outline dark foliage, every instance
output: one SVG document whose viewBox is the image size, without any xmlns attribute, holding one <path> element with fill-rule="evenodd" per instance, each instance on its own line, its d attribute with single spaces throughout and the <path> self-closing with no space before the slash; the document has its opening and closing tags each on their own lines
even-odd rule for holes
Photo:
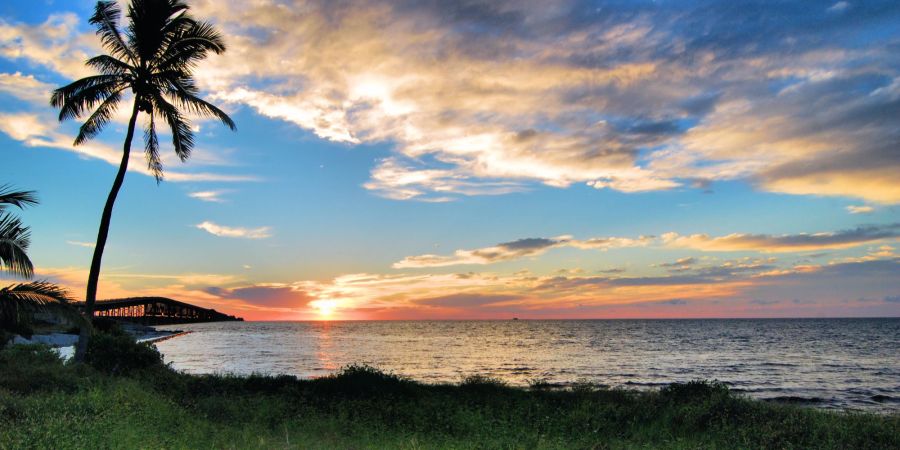
<svg viewBox="0 0 900 450">
<path fill-rule="evenodd" d="M 130 336 L 123 334 L 116 334 L 98 333 L 91 340 L 86 355 L 85 362 L 94 368 L 102 372 L 113 375 L 126 375 L 149 369 L 164 367 L 162 356 L 152 344 L 138 343 Z"/>
<path fill-rule="evenodd" d="M 12 345 L 0 352 L 0 388 L 23 394 L 39 391 L 54 391 L 58 390 L 71 391 L 79 384 L 80 371 L 67 369 L 57 353 L 51 348 L 45 345 L 36 344 L 30 345 Z"/>
<path fill-rule="evenodd" d="M 93 317 L 91 322 L 95 331 L 101 333 L 117 336 L 126 336 L 127 334 L 116 320 L 105 317 Z"/>
</svg>

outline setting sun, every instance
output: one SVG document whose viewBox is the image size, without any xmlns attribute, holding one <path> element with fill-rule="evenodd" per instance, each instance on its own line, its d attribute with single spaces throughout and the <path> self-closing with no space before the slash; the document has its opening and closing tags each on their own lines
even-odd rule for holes
<svg viewBox="0 0 900 450">
<path fill-rule="evenodd" d="M 323 318 L 331 318 L 337 307 L 339 303 L 335 300 L 323 299 L 310 302 L 309 304 L 315 311 L 319 315 Z"/>
</svg>

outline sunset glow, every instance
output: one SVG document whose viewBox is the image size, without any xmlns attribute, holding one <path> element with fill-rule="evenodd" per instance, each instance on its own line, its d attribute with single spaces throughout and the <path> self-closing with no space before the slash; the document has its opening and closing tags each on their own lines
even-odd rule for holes
<svg viewBox="0 0 900 450">
<path fill-rule="evenodd" d="M 338 305 L 338 303 L 333 300 L 322 299 L 311 302 L 310 305 L 323 319 L 330 319 L 335 312 Z"/>
</svg>

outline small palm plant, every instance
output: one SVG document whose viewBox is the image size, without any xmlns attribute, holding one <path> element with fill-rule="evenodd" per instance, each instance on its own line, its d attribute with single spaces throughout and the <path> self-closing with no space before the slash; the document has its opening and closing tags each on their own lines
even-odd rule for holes
<svg viewBox="0 0 900 450">
<path fill-rule="evenodd" d="M 127 170 L 137 118 L 141 112 L 146 116 L 144 132 L 144 150 L 149 170 L 160 182 L 163 172 L 156 129 L 158 119 L 166 122 L 172 133 L 172 143 L 176 154 L 183 162 L 190 156 L 194 143 L 194 135 L 187 114 L 218 119 L 231 129 L 235 130 L 235 124 L 222 110 L 200 98 L 192 73 L 196 64 L 212 53 L 220 54 L 226 49 L 222 36 L 211 24 L 196 20 L 188 14 L 188 7 L 182 0 L 130 0 L 127 10 L 128 24 L 123 30 L 119 30 L 120 8 L 115 1 L 99 1 L 89 22 L 95 27 L 106 53 L 89 59 L 86 64 L 99 72 L 55 90 L 50 103 L 60 109 L 59 121 L 87 116 L 74 142 L 76 146 L 96 136 L 111 120 L 124 95 L 130 91 L 133 99 L 120 165 L 103 210 L 88 279 L 84 311 L 86 317 L 91 317 L 96 299 L 101 262 L 108 235 L 113 207 Z M 82 359 L 87 348 L 88 334 L 83 332 L 76 351 L 76 359 Z"/>
<path fill-rule="evenodd" d="M 70 299 L 66 291 L 57 285 L 44 281 L 13 284 L 0 289 L 0 348 L 6 341 L 4 333 L 8 331 L 30 337 L 29 321 L 35 312 L 48 312 L 67 318 L 77 324 L 85 325 L 81 316 L 69 303 Z M 8 185 L 0 186 L 0 272 L 6 272 L 14 276 L 28 279 L 33 276 L 33 265 L 27 254 L 28 247 L 30 243 L 30 229 L 23 225 L 21 219 L 6 211 L 9 206 L 22 208 L 38 203 L 33 191 L 12 191 Z"/>
<path fill-rule="evenodd" d="M 2 185 L 0 189 L 0 267 L 12 274 L 29 279 L 33 274 L 33 266 L 26 252 L 30 242 L 30 232 L 28 227 L 23 226 L 20 219 L 6 211 L 7 207 L 12 206 L 22 208 L 38 203 L 33 191 L 12 191 L 8 185 Z"/>
</svg>

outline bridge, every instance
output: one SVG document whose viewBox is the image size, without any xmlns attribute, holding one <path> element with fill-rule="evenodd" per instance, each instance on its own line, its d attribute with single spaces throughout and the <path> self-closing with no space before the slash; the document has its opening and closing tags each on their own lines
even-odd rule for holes
<svg viewBox="0 0 900 450">
<path fill-rule="evenodd" d="M 209 309 L 163 297 L 134 297 L 120 299 L 98 300 L 94 306 L 94 317 L 104 317 L 150 325 L 180 324 L 185 323 L 229 321 L 243 321 L 241 318 L 219 312 L 213 309 Z M 76 308 L 83 309 L 85 303 L 75 303 Z"/>
</svg>

